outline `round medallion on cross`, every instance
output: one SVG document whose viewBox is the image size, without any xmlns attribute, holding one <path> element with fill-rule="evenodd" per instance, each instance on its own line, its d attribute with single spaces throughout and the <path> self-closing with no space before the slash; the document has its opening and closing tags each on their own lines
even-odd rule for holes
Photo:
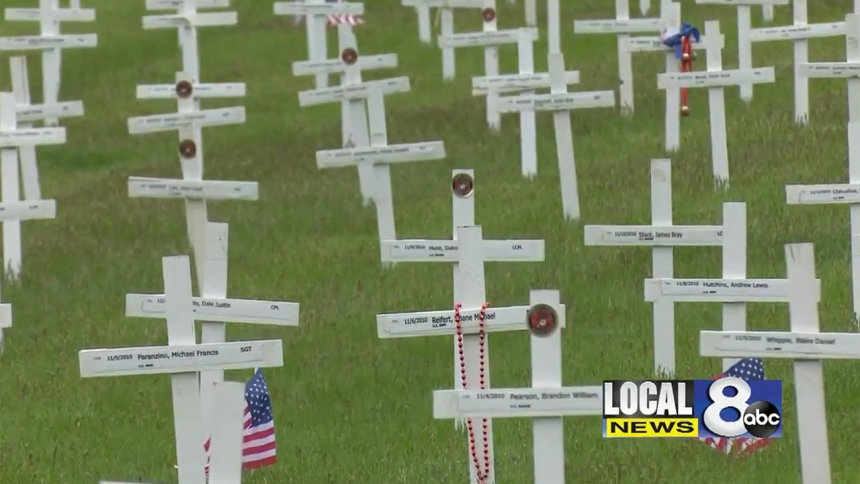
<svg viewBox="0 0 860 484">
<path fill-rule="evenodd" d="M 196 153 L 196 144 L 193 140 L 187 139 L 179 142 L 179 153 L 182 158 L 186 159 L 190 159 L 195 157 Z"/>
<path fill-rule="evenodd" d="M 482 10 L 482 17 L 485 22 L 492 22 L 496 17 L 496 13 L 495 9 L 489 7 Z"/>
<path fill-rule="evenodd" d="M 468 173 L 459 173 L 454 176 L 452 182 L 452 193 L 459 198 L 468 198 L 473 194 L 474 188 L 474 180 Z"/>
<path fill-rule="evenodd" d="M 533 335 L 540 336 L 548 336 L 554 332 L 558 325 L 558 314 L 552 306 L 545 304 L 537 304 L 528 309 L 527 315 L 527 325 L 529 330 Z"/>
<path fill-rule="evenodd" d="M 347 48 L 342 51 L 341 58 L 344 63 L 348 65 L 353 65 L 357 61 L 358 55 L 357 51 L 352 48 Z"/>
<path fill-rule="evenodd" d="M 176 85 L 175 90 L 178 97 L 183 99 L 187 98 L 191 96 L 193 92 L 193 87 L 192 83 L 186 80 L 182 80 L 184 81 L 179 81 Z"/>
</svg>

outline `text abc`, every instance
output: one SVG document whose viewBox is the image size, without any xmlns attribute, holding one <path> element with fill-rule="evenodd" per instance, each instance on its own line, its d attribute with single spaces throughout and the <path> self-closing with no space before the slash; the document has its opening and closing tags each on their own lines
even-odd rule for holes
<svg viewBox="0 0 860 484">
<path fill-rule="evenodd" d="M 709 431 L 722 437 L 731 438 L 743 436 L 747 434 L 759 438 L 768 438 L 775 434 L 781 426 L 781 414 L 773 403 L 762 400 L 748 403 L 752 396 L 752 390 L 745 380 L 734 377 L 725 377 L 713 382 L 708 389 L 708 396 L 712 403 L 704 411 L 702 415 L 702 422 Z M 738 415 L 737 419 L 727 420 L 722 416 L 723 410 L 734 410 Z M 724 392 L 731 389 L 736 395 L 729 396 Z"/>
</svg>

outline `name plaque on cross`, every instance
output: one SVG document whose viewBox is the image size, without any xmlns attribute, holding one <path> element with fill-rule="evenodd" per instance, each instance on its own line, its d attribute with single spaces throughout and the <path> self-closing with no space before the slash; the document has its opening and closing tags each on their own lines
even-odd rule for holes
<svg viewBox="0 0 860 484">
<path fill-rule="evenodd" d="M 62 144 L 66 142 L 66 133 L 65 128 L 29 128 L 6 131 L 0 131 L 0 149 L 5 148 L 17 148 L 22 146 L 35 145 Z"/>
<path fill-rule="evenodd" d="M 192 300 L 194 319 L 199 320 L 229 323 L 269 324 L 287 326 L 299 326 L 299 304 L 291 302 L 195 297 Z M 164 318 L 166 313 L 166 300 L 164 295 L 132 294 L 126 294 L 126 317 L 155 318 Z"/>
<path fill-rule="evenodd" d="M 595 415 L 595 408 L 600 408 L 602 404 L 603 388 L 599 386 L 582 387 L 495 389 L 479 390 L 448 390 L 434 391 L 434 418 L 479 417 L 494 418 L 517 417 L 554 417 Z"/>
<path fill-rule="evenodd" d="M 774 27 L 756 29 L 752 29 L 749 36 L 751 41 L 795 40 L 802 40 L 821 37 L 830 37 L 845 34 L 845 21 L 841 22 L 825 23 L 806 25 L 801 25 Z"/>
<path fill-rule="evenodd" d="M 775 76 L 773 67 L 733 70 L 725 70 L 709 72 L 668 73 L 658 74 L 658 88 L 663 89 L 670 88 L 699 87 L 722 87 L 742 84 L 769 83 L 775 82 Z"/>
<path fill-rule="evenodd" d="M 94 34 L 78 34 L 76 35 L 57 35 L 48 37 L 32 36 L 6 37 L 0 38 L 0 50 L 14 50 L 18 51 L 29 50 L 43 50 L 57 48 L 78 48 L 93 47 L 97 46 L 97 36 Z"/>
<path fill-rule="evenodd" d="M 259 199 L 258 186 L 257 182 L 165 179 L 138 177 L 129 177 L 128 182 L 129 197 L 166 198 L 179 198 L 217 200 L 241 200 L 254 201 Z"/>
<path fill-rule="evenodd" d="M 299 104 L 303 107 L 347 100 L 360 99 L 364 99 L 369 97 L 376 93 L 387 94 L 406 92 L 410 91 L 410 83 L 408 77 L 399 77 L 397 78 L 369 81 L 341 86 L 324 88 L 299 92 Z"/>
<path fill-rule="evenodd" d="M 613 107 L 615 103 L 615 91 L 593 91 L 582 93 L 570 93 L 548 94 L 524 95 L 499 98 L 496 105 L 498 111 L 503 113 L 518 112 L 525 110 L 542 111 L 557 111 L 603 107 Z"/>
<path fill-rule="evenodd" d="M 191 83 L 191 91 L 194 98 L 203 99 L 210 98 L 243 97 L 246 95 L 246 87 L 245 83 Z M 176 84 L 158 84 L 154 85 L 138 85 L 136 89 L 136 97 L 139 99 L 175 99 L 179 98 Z"/>
<path fill-rule="evenodd" d="M 106 376 L 181 373 L 220 369 L 243 369 L 252 366 L 263 367 L 282 366 L 283 362 L 282 342 L 278 339 L 264 341 L 249 341 L 170 346 L 83 350 L 79 352 L 80 373 L 82 378 Z"/>
<path fill-rule="evenodd" d="M 375 147 L 364 147 L 328 150 L 321 150 L 316 152 L 317 166 L 322 169 L 353 166 L 357 163 L 370 163 L 387 164 L 444 159 L 446 156 L 444 142 L 440 141 L 390 145 Z"/>
<path fill-rule="evenodd" d="M 8 202 L 0 203 L 0 221 L 11 220 L 42 219 L 53 219 L 56 215 L 56 202 L 52 199 L 47 200 L 12 202 Z"/>
<path fill-rule="evenodd" d="M 823 358 L 846 359 L 860 359 L 860 333 L 836 333 L 764 332 L 727 332 L 701 331 L 700 336 L 700 354 L 705 357 L 714 354 L 742 357 L 772 357 L 776 355 L 783 358 L 819 360 Z"/>
<path fill-rule="evenodd" d="M 179 10 L 185 5 L 186 0 L 146 0 L 146 10 Z M 226 8 L 230 6 L 229 0 L 196 0 L 195 3 L 196 8 L 200 9 L 207 8 Z"/>
<path fill-rule="evenodd" d="M 364 15 L 364 3 L 341 2 L 333 3 L 313 3 L 291 2 L 275 2 L 273 7 L 275 15 L 327 15 L 331 14 L 346 15 Z"/>
<path fill-rule="evenodd" d="M 149 133 L 174 130 L 190 126 L 215 126 L 245 123 L 245 107 L 239 107 L 228 108 L 196 111 L 181 113 L 175 113 L 128 118 L 128 127 L 130 134 Z"/>
<path fill-rule="evenodd" d="M 379 338 L 389 338 L 418 337 L 440 335 L 455 335 L 457 331 L 455 321 L 456 310 L 444 310 L 406 313 L 380 314 L 376 317 Z M 519 331 L 526 329 L 525 322 L 529 306 L 510 306 L 512 307 L 495 308 L 489 307 L 483 310 L 485 326 L 484 331 L 488 333 L 493 332 Z M 480 320 L 481 308 L 463 308 L 459 310 L 462 334 L 478 334 L 481 329 Z M 565 319 L 563 315 L 565 306 L 561 305 L 562 309 L 559 313 L 559 328 L 565 328 Z"/>
<path fill-rule="evenodd" d="M 315 60 L 304 61 L 297 61 L 292 64 L 293 76 L 321 74 L 333 74 L 342 73 L 346 70 L 342 58 L 313 61 Z M 380 55 L 359 56 L 356 62 L 359 70 L 371 70 L 398 67 L 398 58 L 396 54 L 384 54 Z"/>
<path fill-rule="evenodd" d="M 95 21 L 96 15 L 94 9 L 69 8 L 61 8 L 50 12 L 51 19 L 56 22 L 82 22 Z M 36 8 L 8 8 L 4 10 L 5 21 L 29 21 L 40 22 L 44 15 L 43 10 Z"/>
<path fill-rule="evenodd" d="M 551 81 L 549 73 L 534 73 L 530 74 L 507 74 L 495 76 L 472 77 L 472 95 L 483 95 L 493 92 L 501 94 L 532 90 L 542 88 L 550 87 Z M 579 71 L 566 71 L 564 74 L 564 82 L 569 85 L 578 84 L 580 81 L 580 75 Z"/>
<path fill-rule="evenodd" d="M 85 114 L 82 101 L 71 101 L 69 102 L 64 102 L 48 104 L 34 105 L 25 104 L 16 106 L 17 123 L 27 123 L 53 117 L 54 118 L 81 116 Z"/>
<path fill-rule="evenodd" d="M 417 240 L 382 241 L 384 259 L 393 261 L 430 262 L 441 262 L 446 261 L 455 262 L 459 261 L 459 245 L 457 240 Z M 543 260 L 545 256 L 545 240 L 483 240 L 484 261 L 528 261 Z"/>
<path fill-rule="evenodd" d="M 656 18 L 640 18 L 638 19 L 597 20 L 574 21 L 574 32 L 583 34 L 590 33 L 614 33 L 619 34 L 660 32 L 663 28 L 663 23 L 662 19 Z"/>
<path fill-rule="evenodd" d="M 852 204 L 860 203 L 860 184 L 831 184 L 827 185 L 786 185 L 786 204 L 837 204 L 841 203 Z"/>
<path fill-rule="evenodd" d="M 178 28 L 188 26 L 195 27 L 226 26 L 238 24 L 238 17 L 236 12 L 218 12 L 216 13 L 195 13 L 189 14 L 183 13 L 152 16 L 144 16 L 142 20 L 143 29 Z"/>
<path fill-rule="evenodd" d="M 672 225 L 664 228 L 649 226 L 585 226 L 585 245 L 646 246 L 719 246 L 723 236 L 723 226 L 676 226 Z"/>
<path fill-rule="evenodd" d="M 494 46 L 518 43 L 520 29 L 513 29 L 509 30 L 495 30 L 489 31 L 454 34 L 446 36 L 439 36 L 437 45 L 441 48 L 451 48 L 477 46 Z M 539 31 L 535 28 L 527 28 L 533 40 L 539 40 Z"/>
<path fill-rule="evenodd" d="M 645 301 L 654 301 L 666 299 L 682 302 L 788 302 L 789 292 L 789 285 L 787 279 L 645 279 Z M 816 280 L 816 290 L 820 293 L 820 281 Z"/>
</svg>

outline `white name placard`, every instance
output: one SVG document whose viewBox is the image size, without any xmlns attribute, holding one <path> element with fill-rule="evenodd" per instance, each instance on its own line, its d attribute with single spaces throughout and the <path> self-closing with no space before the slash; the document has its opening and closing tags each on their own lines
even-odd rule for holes
<svg viewBox="0 0 860 484">
<path fill-rule="evenodd" d="M 345 71 L 346 66 L 340 58 L 317 61 L 297 61 L 292 64 L 293 75 L 298 76 L 303 75 L 326 74 L 332 74 L 341 73 Z M 359 56 L 357 63 L 359 70 L 368 70 L 398 67 L 398 58 L 396 54 L 385 54 L 381 55 Z"/>
<path fill-rule="evenodd" d="M 384 94 L 388 94 L 400 92 L 408 92 L 410 89 L 409 77 L 399 77 L 390 79 L 362 82 L 362 83 L 324 88 L 299 92 L 299 102 L 300 106 L 307 106 L 316 105 L 353 99 L 363 99 L 368 97 L 377 92 Z"/>
<path fill-rule="evenodd" d="M 316 151 L 317 168 L 334 168 L 350 166 L 360 163 L 382 163 L 389 164 L 399 162 L 410 162 L 443 159 L 446 157 L 444 145 L 443 141 L 390 145 L 379 147 L 367 147 Z"/>
<path fill-rule="evenodd" d="M 860 62 L 835 62 L 831 63 L 825 62 L 816 63 L 798 64 L 797 69 L 799 75 L 808 78 L 851 78 L 860 77 Z"/>
<path fill-rule="evenodd" d="M 29 128 L 9 131 L 0 131 L 0 149 L 7 148 L 34 145 L 62 144 L 66 142 L 66 135 L 65 128 Z"/>
<path fill-rule="evenodd" d="M 193 297 L 192 302 L 195 319 L 216 322 L 262 324 L 289 326 L 299 326 L 299 304 L 287 302 L 254 300 L 205 298 L 199 297 Z M 130 317 L 151 318 L 164 318 L 166 305 L 165 295 L 131 294 L 126 294 L 126 316 Z"/>
<path fill-rule="evenodd" d="M 479 46 L 494 46 L 508 44 L 517 44 L 519 36 L 519 29 L 514 29 L 510 30 L 503 30 L 454 34 L 445 36 L 439 36 L 437 45 L 441 48 L 449 48 Z M 533 40 L 538 40 L 539 36 L 538 29 L 534 28 L 528 28 Z"/>
<path fill-rule="evenodd" d="M 704 71 L 685 73 L 666 73 L 658 74 L 658 88 L 662 89 L 671 88 L 698 87 L 721 87 L 745 84 L 768 83 L 775 82 L 775 76 L 773 67 L 727 70 L 709 72 Z"/>
<path fill-rule="evenodd" d="M 456 335 L 455 310 L 447 310 L 407 313 L 385 314 L 377 315 L 378 337 L 385 338 L 418 337 L 440 335 Z M 530 306 L 515 306 L 500 308 L 487 308 L 484 312 L 485 332 L 498 332 L 522 330 L 527 329 L 527 312 Z M 462 334 L 477 334 L 479 330 L 479 325 L 481 309 L 477 308 L 461 308 L 460 313 Z M 565 328 L 564 305 L 559 312 L 559 324 L 560 328 Z"/>
<path fill-rule="evenodd" d="M 422 7 L 456 9 L 463 8 L 483 8 L 483 0 L 401 0 L 401 5 L 405 7 Z"/>
<path fill-rule="evenodd" d="M 581 34 L 596 33 L 651 33 L 663 31 L 663 21 L 658 18 L 651 19 L 647 18 L 641 18 L 639 19 L 617 20 L 590 20 L 574 21 L 574 31 Z"/>
<path fill-rule="evenodd" d="M 143 29 L 177 28 L 187 26 L 200 27 L 236 25 L 238 22 L 238 17 L 236 12 L 219 12 L 217 13 L 208 13 L 180 14 L 149 16 L 143 16 Z"/>
<path fill-rule="evenodd" d="M 0 38 L 0 50 L 42 50 L 54 48 L 78 48 L 93 47 L 97 46 L 97 34 L 77 34 L 74 35 L 34 36 L 6 37 Z"/>
<path fill-rule="evenodd" d="M 723 236 L 723 226 L 673 226 L 664 228 L 651 226 L 585 226 L 585 245 L 645 246 L 717 246 L 721 244 Z"/>
<path fill-rule="evenodd" d="M 555 111 L 603 107 L 611 107 L 615 105 L 614 91 L 594 91 L 592 92 L 548 94 L 539 94 L 524 96 L 512 96 L 499 98 L 496 105 L 499 112 L 506 113 L 525 111 Z"/>
<path fill-rule="evenodd" d="M 207 84 L 194 84 L 192 97 L 201 99 L 210 98 L 238 97 L 242 97 L 246 95 L 246 87 L 245 83 L 213 83 Z M 176 84 L 159 84 L 157 85 L 139 85 L 136 89 L 136 97 L 139 99 L 177 99 Z"/>
<path fill-rule="evenodd" d="M 364 3 L 347 3 L 349 2 L 337 3 L 311 4 L 295 2 L 276 2 L 274 5 L 274 14 L 279 15 L 318 15 L 341 14 L 364 15 Z"/>
<path fill-rule="evenodd" d="M 835 184 L 831 185 L 790 185 L 786 186 L 786 200 L 787 204 L 809 204 L 860 203 L 860 184 Z"/>
<path fill-rule="evenodd" d="M 13 220 L 44 219 L 52 219 L 56 217 L 56 203 L 54 199 L 49 200 L 27 201 L 0 203 L 0 221 Z"/>
<path fill-rule="evenodd" d="M 645 300 L 651 302 L 659 300 L 669 300 L 681 302 L 788 302 L 789 288 L 787 280 L 782 279 L 653 279 L 645 279 Z M 816 287 L 820 295 L 820 281 L 816 279 Z"/>
<path fill-rule="evenodd" d="M 801 359 L 857 359 L 860 355 L 860 333 L 805 333 L 783 332 L 736 332 L 702 331 L 700 335 L 700 356 L 745 357 L 760 357 L 765 358 L 777 355 L 782 358 Z"/>
<path fill-rule="evenodd" d="M 660 37 L 629 37 L 622 46 L 629 52 L 672 52 L 674 49 L 665 45 Z M 707 43 L 707 36 L 701 35 L 699 43 L 693 42 L 691 45 L 694 50 L 705 50 Z M 718 40 L 716 41 L 720 50 L 724 47 L 724 36 L 720 35 Z"/>
<path fill-rule="evenodd" d="M 845 22 L 824 23 L 799 26 L 791 26 L 771 27 L 755 29 L 750 30 L 749 39 L 753 41 L 799 40 L 821 37 L 829 37 L 837 35 L 844 35 L 846 31 Z"/>
<path fill-rule="evenodd" d="M 55 118 L 81 116 L 85 114 L 82 101 L 71 101 L 51 104 L 31 105 L 20 105 L 16 107 L 16 114 L 18 123 L 36 121 L 48 118 Z"/>
<path fill-rule="evenodd" d="M 262 367 L 283 366 L 282 340 L 268 340 L 202 344 L 196 345 L 83 350 L 79 352 L 80 373 L 83 378 L 89 377 L 194 372 L 198 371 L 240 369 L 255 366 Z"/>
<path fill-rule="evenodd" d="M 215 109 L 184 113 L 175 113 L 129 118 L 128 123 L 129 133 L 134 134 L 174 130 L 192 125 L 201 126 L 213 126 L 245 123 L 245 107 L 233 107 L 231 108 Z"/>
<path fill-rule="evenodd" d="M 510 74 L 494 76 L 472 77 L 472 91 L 473 95 L 483 95 L 493 92 L 503 94 L 530 90 L 549 87 L 550 85 L 549 73 L 536 73 L 534 74 Z M 565 83 L 569 85 L 580 83 L 580 75 L 579 71 L 566 71 L 564 77 Z"/>
<path fill-rule="evenodd" d="M 146 10 L 178 10 L 182 8 L 185 0 L 146 0 Z M 196 0 L 195 5 L 197 9 L 214 8 L 226 8 L 230 6 L 229 0 Z"/>
<path fill-rule="evenodd" d="M 446 261 L 455 262 L 459 261 L 458 240 L 400 240 L 398 241 L 382 241 L 382 250 L 387 260 L 394 262 L 400 261 L 421 262 L 437 262 Z M 483 240 L 484 261 L 522 261 L 543 260 L 545 252 L 545 240 Z"/>
<path fill-rule="evenodd" d="M 51 12 L 51 19 L 62 22 L 81 22 L 94 21 L 96 18 L 95 9 L 68 8 L 60 8 Z M 34 8 L 7 8 L 4 11 L 6 21 L 40 21 L 43 17 L 43 13 L 40 9 Z"/>
<path fill-rule="evenodd" d="M 202 199 L 209 200 L 244 200 L 253 201 L 259 198 L 257 182 L 197 180 L 162 179 L 138 177 L 130 177 L 128 181 L 129 197 Z"/>
<path fill-rule="evenodd" d="M 463 417 L 468 418 L 542 417 L 576 416 L 599 415 L 602 410 L 603 390 L 601 386 L 579 387 L 503 389 L 471 390 L 450 390 L 434 391 L 434 418 L 438 419 Z"/>
</svg>

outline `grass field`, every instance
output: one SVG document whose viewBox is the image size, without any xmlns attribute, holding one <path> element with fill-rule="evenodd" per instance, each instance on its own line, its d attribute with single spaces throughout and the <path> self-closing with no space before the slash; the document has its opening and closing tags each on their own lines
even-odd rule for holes
<svg viewBox="0 0 860 484">
<path fill-rule="evenodd" d="M 301 302 L 300 328 L 229 326 L 228 340 L 283 338 L 286 365 L 267 372 L 278 432 L 279 465 L 246 475 L 246 484 L 391 483 L 467 483 L 465 439 L 449 421 L 433 421 L 431 391 L 452 386 L 450 338 L 378 341 L 374 321 L 376 313 L 451 307 L 451 268 L 445 264 L 402 264 L 389 271 L 380 268 L 374 209 L 361 206 L 355 170 L 317 171 L 313 152 L 341 144 L 338 107 L 298 108 L 297 91 L 310 88 L 312 81 L 291 76 L 291 61 L 306 59 L 303 29 L 292 28 L 290 18 L 273 17 L 271 1 L 234 0 L 239 26 L 200 29 L 202 80 L 209 82 L 246 81 L 250 96 L 216 104 L 247 106 L 246 125 L 205 129 L 206 179 L 259 180 L 261 201 L 210 204 L 210 220 L 231 223 L 229 296 Z M 26 223 L 23 279 L 3 287 L 3 301 L 14 303 L 14 319 L 0 363 L 0 481 L 4 484 L 94 483 L 101 479 L 168 483 L 176 480 L 169 378 L 165 376 L 80 380 L 77 359 L 79 349 L 166 344 L 164 322 L 123 318 L 125 293 L 162 291 L 161 256 L 189 253 L 181 202 L 127 198 L 126 180 L 129 175 L 179 177 L 174 134 L 129 136 L 127 117 L 175 110 L 175 102 L 135 101 L 135 84 L 171 81 L 181 64 L 174 30 L 142 31 L 143 1 L 87 0 L 84 6 L 98 8 L 98 23 L 66 26 L 66 32 L 98 32 L 99 48 L 66 52 L 61 99 L 84 99 L 87 116 L 67 121 L 68 145 L 39 149 L 43 194 L 58 201 L 58 219 Z M 470 96 L 469 77 L 483 73 L 481 49 L 458 51 L 458 79 L 443 85 L 439 49 L 419 44 L 415 13 L 392 0 L 367 2 L 367 25 L 356 30 L 362 53 L 398 53 L 400 69 L 374 72 L 372 77 L 410 76 L 413 92 L 388 99 L 389 143 L 444 140 L 449 157 L 444 162 L 402 165 L 392 170 L 399 237 L 450 237 L 450 169 L 476 169 L 478 218 L 487 238 L 544 238 L 548 246 L 546 263 L 487 264 L 487 297 L 494 306 L 526 303 L 529 289 L 558 288 L 569 311 L 564 337 L 564 384 L 595 384 L 611 378 L 646 378 L 652 375 L 651 307 L 643 301 L 642 280 L 651 274 L 649 249 L 583 248 L 581 224 L 562 222 L 551 116 L 539 115 L 539 178 L 527 183 L 520 175 L 517 118 L 505 118 L 501 135 L 487 131 L 483 100 Z M 792 124 L 792 46 L 786 42 L 755 46 L 755 65 L 776 67 L 778 83 L 756 88 L 754 103 L 744 106 L 735 87 L 726 92 L 732 186 L 725 194 L 712 191 L 706 92 L 691 92 L 692 117 L 684 121 L 681 152 L 673 155 L 675 223 L 719 224 L 722 201 L 746 201 L 749 221 L 748 277 L 785 277 L 784 243 L 814 241 L 823 291 L 821 318 L 824 331 L 851 329 L 848 207 L 787 207 L 784 202 L 784 184 L 846 181 L 846 82 L 814 79 L 811 84 L 811 123 L 806 129 Z M 728 459 L 695 441 L 603 440 L 597 417 L 566 419 L 568 483 L 796 483 L 800 480 L 792 369 L 788 361 L 768 361 L 767 377 L 785 379 L 785 438 L 751 459 Z M 636 57 L 636 116 L 627 120 L 607 108 L 573 113 L 583 224 L 649 223 L 649 159 L 663 157 L 663 97 L 654 80 L 663 63 L 660 54 Z M 834 484 L 860 482 L 859 362 L 829 362 L 825 365 L 827 413 Z M 582 0 L 563 6 L 562 42 L 568 67 L 582 71 L 581 90 L 615 88 L 615 36 L 572 36 L 572 19 L 611 17 L 612 1 Z M 699 304 L 677 306 L 678 376 L 698 379 L 718 373 L 720 361 L 697 357 L 699 329 L 720 327 L 720 306 Z M 532 482 L 531 431 L 529 421 L 495 421 L 496 474 L 499 484 Z M 491 337 L 493 386 L 526 386 L 530 380 L 528 338 L 521 332 Z M 685 0 L 685 20 L 703 27 L 705 20 L 718 19 L 727 38 L 724 65 L 736 66 L 734 8 L 703 8 Z M 718 277 L 720 249 L 676 250 L 677 276 Z M 788 305 L 752 304 L 748 311 L 749 328 L 786 330 Z M 844 39 L 811 41 L 810 60 L 844 60 Z M 837 22 L 850 10 L 849 1 L 812 3 L 810 19 Z M 500 26 L 522 26 L 522 6 L 499 1 Z M 3 35 L 35 33 L 36 24 L 2 23 Z M 515 71 L 516 47 L 501 49 L 502 71 Z M 458 12 L 458 31 L 479 29 L 477 11 L 472 19 Z M 32 91 L 41 93 L 38 57 L 30 56 Z M 6 52 L 0 61 L 2 89 L 10 90 Z M 538 70 L 546 69 L 544 34 L 536 49 Z M 790 7 L 779 7 L 776 24 L 790 24 Z M 8 0 L 3 7 L 34 6 L 34 1 Z M 228 375 L 243 381 L 249 372 Z"/>
</svg>

